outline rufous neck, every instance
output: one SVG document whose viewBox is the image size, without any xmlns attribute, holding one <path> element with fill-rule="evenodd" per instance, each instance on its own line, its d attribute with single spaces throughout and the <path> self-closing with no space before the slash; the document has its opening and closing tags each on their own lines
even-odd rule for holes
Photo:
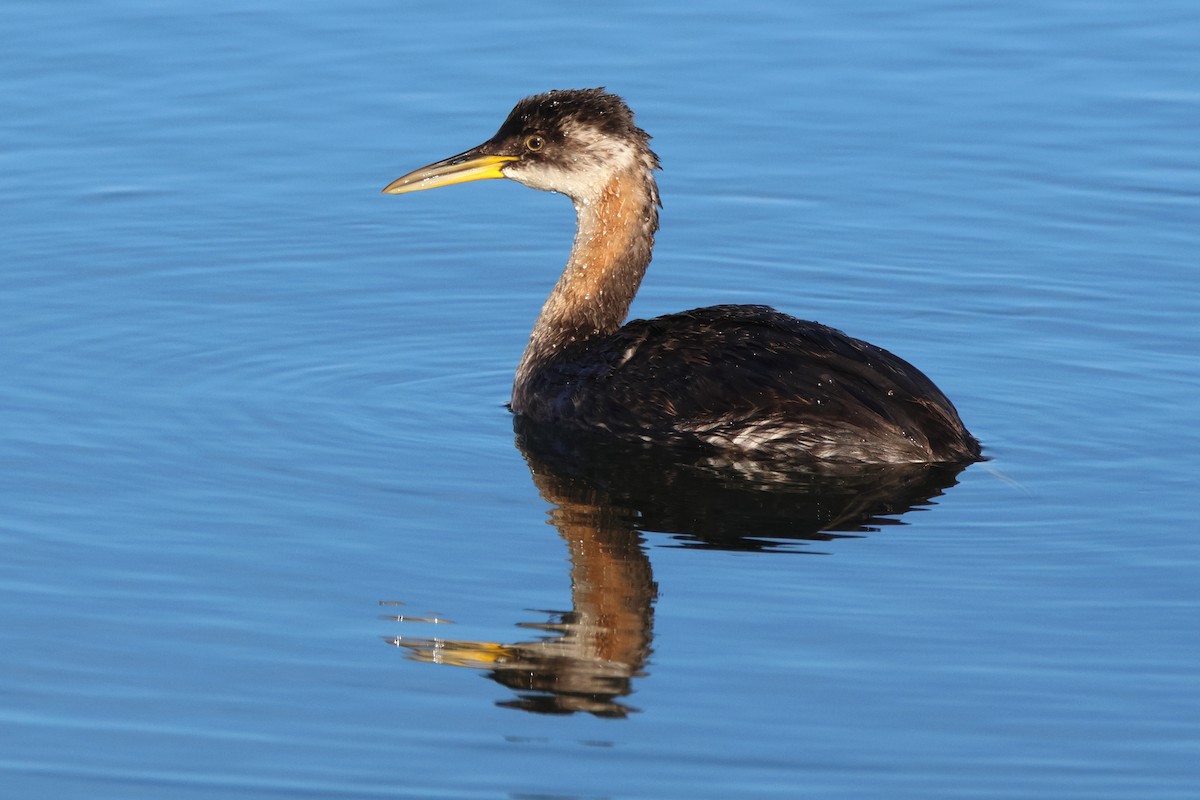
<svg viewBox="0 0 1200 800">
<path fill-rule="evenodd" d="M 658 196 L 652 175 L 646 170 L 630 169 L 616 174 L 594 197 L 576 199 L 577 232 L 566 267 L 543 307 L 535 325 L 517 375 L 518 384 L 540 362 L 552 358 L 556 351 L 576 341 L 611 334 L 623 323 L 650 261 L 658 219 Z"/>
</svg>

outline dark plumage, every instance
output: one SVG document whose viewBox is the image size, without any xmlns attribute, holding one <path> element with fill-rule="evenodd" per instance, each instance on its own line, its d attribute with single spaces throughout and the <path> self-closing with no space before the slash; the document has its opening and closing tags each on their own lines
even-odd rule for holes
<svg viewBox="0 0 1200 800">
<path fill-rule="evenodd" d="M 714 306 L 621 325 L 650 260 L 658 220 L 657 159 L 623 100 L 600 89 L 551 92 L 519 101 L 494 137 L 483 145 L 402 177 L 384 190 L 393 194 L 484 178 L 508 177 L 536 188 L 569 194 L 577 208 L 578 231 L 568 264 L 542 310 L 516 374 L 511 409 L 529 421 L 635 441 L 714 448 L 735 458 L 867 462 L 962 462 L 980 459 L 980 445 L 963 426 L 952 404 L 923 373 L 893 354 L 818 323 L 801 321 L 764 306 Z"/>
<path fill-rule="evenodd" d="M 893 354 L 818 323 L 800 321 L 765 306 L 720 305 L 629 323 L 610 336 L 571 343 L 541 365 L 531 378 L 522 414 L 584 428 L 599 428 L 626 439 L 666 439 L 678 444 L 705 443 L 716 447 L 757 453 L 759 457 L 796 455 L 837 461 L 954 461 L 975 459 L 980 454 L 974 439 L 964 439 L 962 423 L 950 402 L 922 372 Z"/>
</svg>

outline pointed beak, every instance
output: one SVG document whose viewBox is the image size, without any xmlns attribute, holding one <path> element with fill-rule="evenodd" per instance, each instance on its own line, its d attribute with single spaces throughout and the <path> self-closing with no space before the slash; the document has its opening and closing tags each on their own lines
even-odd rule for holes
<svg viewBox="0 0 1200 800">
<path fill-rule="evenodd" d="M 505 177 L 502 171 L 502 166 L 519 158 L 515 156 L 487 154 L 482 145 L 465 152 L 418 169 L 399 178 L 383 189 L 383 193 L 398 194 L 436 188 L 472 181 Z"/>
</svg>

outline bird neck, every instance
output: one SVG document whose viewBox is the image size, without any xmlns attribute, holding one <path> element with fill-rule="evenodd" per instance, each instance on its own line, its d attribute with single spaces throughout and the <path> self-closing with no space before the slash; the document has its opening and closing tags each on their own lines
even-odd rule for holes
<svg viewBox="0 0 1200 800">
<path fill-rule="evenodd" d="M 518 369 L 514 389 L 514 401 L 538 366 L 552 360 L 556 353 L 572 343 L 612 334 L 622 325 L 650 261 L 658 219 L 658 191 L 650 170 L 638 164 L 617 173 L 595 193 L 576 197 L 577 231 L 567 265 L 541 311 Z"/>
</svg>

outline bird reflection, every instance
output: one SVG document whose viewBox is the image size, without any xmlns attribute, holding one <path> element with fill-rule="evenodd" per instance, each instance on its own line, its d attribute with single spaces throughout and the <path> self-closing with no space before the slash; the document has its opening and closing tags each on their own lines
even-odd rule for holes
<svg viewBox="0 0 1200 800">
<path fill-rule="evenodd" d="M 650 651 L 653 611 L 657 590 L 632 510 L 608 503 L 601 491 L 534 466 L 534 459 L 527 454 L 539 492 L 553 507 L 549 518 L 569 547 L 571 568 L 572 610 L 549 613 L 549 621 L 520 623 L 520 627 L 543 633 L 538 639 L 510 644 L 442 639 L 396 638 L 391 642 L 408 650 L 414 660 L 488 669 L 489 677 L 517 692 L 517 699 L 498 704 L 532 712 L 554 714 L 585 712 L 604 717 L 623 717 L 633 710 L 618 700 L 632 693 L 632 679 L 640 674 Z"/>
<path fill-rule="evenodd" d="M 572 610 L 549 613 L 548 620 L 518 624 L 541 634 L 527 641 L 503 643 L 431 638 L 388 637 L 414 660 L 483 669 L 491 679 L 514 690 L 518 697 L 498 704 L 536 713 L 566 714 L 584 712 L 605 717 L 622 717 L 635 710 L 623 701 L 633 690 L 633 679 L 644 674 L 652 643 L 653 609 L 658 590 L 643 543 L 643 532 L 667 534 L 680 546 L 741 550 L 815 552 L 805 546 L 900 524 L 899 515 L 926 504 L 955 483 L 962 466 L 894 465 L 823 467 L 819 471 L 749 471 L 713 460 L 582 437 L 524 423 L 518 418 L 516 440 L 542 497 L 553 507 L 549 517 L 570 549 Z"/>
</svg>

